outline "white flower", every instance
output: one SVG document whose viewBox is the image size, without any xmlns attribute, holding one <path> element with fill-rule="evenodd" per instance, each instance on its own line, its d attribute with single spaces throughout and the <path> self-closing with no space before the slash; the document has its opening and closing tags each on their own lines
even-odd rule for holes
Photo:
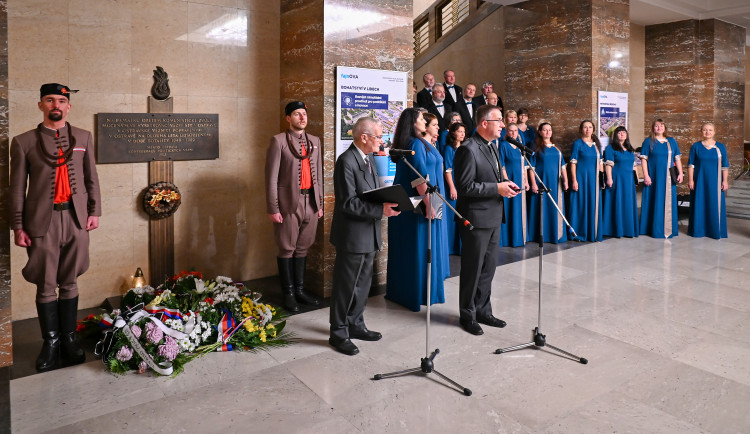
<svg viewBox="0 0 750 434">
<path fill-rule="evenodd" d="M 216 280 L 216 282 L 220 284 L 227 283 L 231 283 L 233 282 L 231 278 L 224 276 L 217 276 L 215 280 Z"/>
<path fill-rule="evenodd" d="M 196 292 L 199 294 L 203 293 L 206 289 L 206 286 L 204 281 L 196 278 L 195 281 Z"/>
</svg>

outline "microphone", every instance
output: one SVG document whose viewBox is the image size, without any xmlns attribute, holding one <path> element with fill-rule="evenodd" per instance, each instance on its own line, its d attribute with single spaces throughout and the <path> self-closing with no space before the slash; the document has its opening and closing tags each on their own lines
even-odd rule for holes
<svg viewBox="0 0 750 434">
<path fill-rule="evenodd" d="M 515 139 L 512 138 L 506 135 L 504 139 L 506 141 L 516 146 L 523 152 L 529 155 L 533 154 L 532 150 Z"/>
<path fill-rule="evenodd" d="M 411 150 L 395 149 L 389 149 L 389 155 L 393 158 L 391 158 L 394 163 L 401 159 L 403 157 L 409 155 L 413 155 L 416 153 L 415 152 Z"/>
</svg>

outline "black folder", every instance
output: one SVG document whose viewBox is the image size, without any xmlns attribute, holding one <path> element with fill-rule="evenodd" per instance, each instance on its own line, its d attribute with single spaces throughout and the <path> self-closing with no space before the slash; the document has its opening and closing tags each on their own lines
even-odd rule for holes
<svg viewBox="0 0 750 434">
<path fill-rule="evenodd" d="M 395 209 L 398 211 L 410 211 L 414 209 L 414 207 L 410 199 L 403 186 L 396 184 L 367 191 L 362 193 L 362 199 L 377 203 L 396 203 L 399 205 Z"/>
</svg>

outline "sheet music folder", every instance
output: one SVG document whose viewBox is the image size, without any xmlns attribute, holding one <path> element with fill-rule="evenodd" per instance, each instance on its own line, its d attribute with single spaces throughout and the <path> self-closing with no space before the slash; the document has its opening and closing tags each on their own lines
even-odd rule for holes
<svg viewBox="0 0 750 434">
<path fill-rule="evenodd" d="M 414 210 L 414 206 L 412 201 L 409 197 L 402 185 L 396 184 L 367 191 L 362 193 L 362 199 L 377 203 L 384 203 L 386 202 L 399 204 L 396 210 L 401 212 Z"/>
</svg>

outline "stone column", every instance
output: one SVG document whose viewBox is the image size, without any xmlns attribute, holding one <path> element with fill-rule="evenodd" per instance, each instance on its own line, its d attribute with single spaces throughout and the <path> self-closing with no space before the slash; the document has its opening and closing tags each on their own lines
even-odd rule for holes
<svg viewBox="0 0 750 434">
<path fill-rule="evenodd" d="M 628 92 L 630 87 L 629 72 L 629 0 L 534 0 L 504 7 L 505 39 L 505 108 L 527 107 L 531 112 L 531 124 L 535 126 L 542 117 L 552 124 L 558 144 L 567 153 L 578 134 L 578 126 L 583 119 L 597 121 L 597 91 Z"/>
<path fill-rule="evenodd" d="M 10 249 L 12 241 L 10 227 L 10 223 L 8 219 L 10 198 L 9 179 L 8 94 L 8 38 L 7 1 L 0 1 L 0 367 L 12 365 L 11 297 L 10 266 Z"/>
<path fill-rule="evenodd" d="M 376 69 L 406 71 L 411 74 L 413 53 L 412 0 L 281 0 L 281 70 L 280 75 L 281 97 L 279 108 L 280 128 L 289 127 L 283 119 L 283 107 L 291 100 L 302 100 L 307 104 L 309 117 L 308 132 L 321 138 L 324 154 L 324 188 L 325 206 L 324 217 L 319 225 L 316 242 L 308 257 L 307 287 L 319 295 L 330 296 L 335 249 L 329 242 L 330 226 L 334 205 L 333 174 L 335 159 L 335 70 L 337 65 Z M 385 285 L 387 241 L 386 247 L 376 258 L 373 287 Z M 386 228 L 384 222 L 383 231 L 385 240 Z M 411 88 L 406 93 L 411 99 Z"/>
<path fill-rule="evenodd" d="M 646 54 L 645 80 L 646 84 L 645 99 L 644 130 L 649 130 L 654 119 L 659 118 L 664 120 L 669 135 L 676 138 L 683 156 L 683 167 L 686 167 L 690 146 L 701 138 L 700 128 L 704 122 L 713 121 L 716 126 L 716 139 L 726 145 L 730 163 L 730 181 L 741 171 L 743 160 L 744 110 L 744 88 L 745 28 L 714 19 L 706 20 L 688 20 L 646 27 L 645 48 Z M 687 194 L 687 184 L 678 187 L 678 194 Z"/>
</svg>

